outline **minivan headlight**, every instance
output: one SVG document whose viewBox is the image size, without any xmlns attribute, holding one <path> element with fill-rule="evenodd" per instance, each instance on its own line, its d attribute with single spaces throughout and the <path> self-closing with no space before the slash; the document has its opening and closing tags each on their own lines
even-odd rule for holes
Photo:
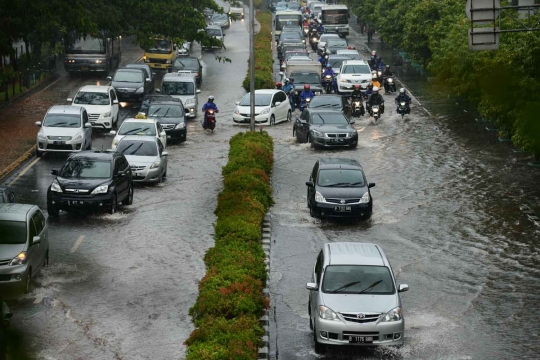
<svg viewBox="0 0 540 360">
<path fill-rule="evenodd" d="M 324 137 L 324 133 L 314 130 L 312 130 L 313 135 L 317 137 Z"/>
<path fill-rule="evenodd" d="M 105 112 L 107 113 L 102 113 L 100 116 L 101 119 L 110 117 L 111 116 L 111 112 Z"/>
<path fill-rule="evenodd" d="M 400 321 L 402 318 L 402 310 L 400 307 L 396 307 L 383 316 L 381 322 L 387 322 Z"/>
<path fill-rule="evenodd" d="M 178 124 L 175 126 L 175 129 L 182 129 L 186 127 L 185 122 L 182 122 Z"/>
<path fill-rule="evenodd" d="M 63 192 L 57 180 L 55 179 L 54 179 L 51 185 L 51 191 L 56 192 L 62 193 Z"/>
<path fill-rule="evenodd" d="M 318 202 L 325 202 L 325 199 L 320 192 L 317 191 L 315 194 L 315 201 Z"/>
<path fill-rule="evenodd" d="M 37 136 L 39 138 L 37 139 L 43 140 L 47 140 L 47 136 L 43 133 L 42 132 L 38 132 Z"/>
<path fill-rule="evenodd" d="M 13 258 L 9 264 L 11 266 L 23 265 L 26 263 L 27 259 L 27 254 L 24 250 L 23 252 L 21 252 L 14 258 Z"/>
<path fill-rule="evenodd" d="M 360 200 L 360 203 L 369 203 L 370 199 L 370 195 L 369 192 L 366 192 L 362 197 Z"/>
<path fill-rule="evenodd" d="M 337 315 L 334 311 L 327 307 L 322 305 L 319 305 L 319 314 L 320 318 L 327 320 L 339 320 L 338 316 Z"/>
<path fill-rule="evenodd" d="M 135 93 L 143 93 L 144 91 L 144 87 L 141 87 L 137 89 Z"/>
<path fill-rule="evenodd" d="M 83 137 L 84 136 L 80 133 L 78 133 L 78 134 L 74 136 L 72 140 L 81 140 Z"/>
<path fill-rule="evenodd" d="M 103 185 L 96 187 L 92 192 L 91 194 L 98 194 L 107 193 L 108 191 L 108 185 Z"/>
</svg>

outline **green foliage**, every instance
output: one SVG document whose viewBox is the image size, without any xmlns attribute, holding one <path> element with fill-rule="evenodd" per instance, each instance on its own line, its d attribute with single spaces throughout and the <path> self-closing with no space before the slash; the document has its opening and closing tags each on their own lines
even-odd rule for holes
<svg viewBox="0 0 540 360">
<path fill-rule="evenodd" d="M 267 280 L 265 257 L 261 244 L 261 225 L 266 212 L 273 202 L 269 184 L 273 161 L 273 140 L 266 132 L 237 133 L 230 141 L 229 162 L 223 169 L 224 181 L 224 188 L 218 199 L 216 210 L 217 220 L 215 227 L 215 246 L 207 251 L 204 261 L 207 267 L 207 273 L 199 284 L 199 295 L 190 312 L 196 327 L 186 342 L 188 346 L 187 359 L 239 359 L 256 359 L 258 349 L 261 345 L 262 328 L 258 319 L 269 306 L 269 300 L 262 292 Z"/>
<path fill-rule="evenodd" d="M 272 13 L 266 12 L 258 11 L 256 18 L 260 25 L 259 33 L 255 34 L 254 41 L 255 71 L 255 90 L 260 89 L 270 89 L 274 88 L 273 73 L 273 66 L 274 60 L 272 52 Z M 250 91 L 250 73 L 248 67 L 248 72 L 243 82 L 243 86 L 246 91 Z"/>
</svg>

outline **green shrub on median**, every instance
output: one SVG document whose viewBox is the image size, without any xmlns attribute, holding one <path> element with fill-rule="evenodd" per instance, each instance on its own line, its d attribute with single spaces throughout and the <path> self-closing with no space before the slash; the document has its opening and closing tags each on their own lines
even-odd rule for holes
<svg viewBox="0 0 540 360">
<path fill-rule="evenodd" d="M 273 78 L 273 68 L 274 60 L 272 50 L 272 13 L 259 11 L 256 16 L 256 18 L 260 25 L 260 29 L 254 38 L 255 73 L 255 89 L 271 89 L 275 86 Z M 248 72 L 243 82 L 243 86 L 246 91 L 250 92 L 250 73 L 248 68 Z"/>
<path fill-rule="evenodd" d="M 223 169 L 224 188 L 219 196 L 215 213 L 217 217 L 215 228 L 215 246 L 207 251 L 204 260 L 208 271 L 199 284 L 199 294 L 195 303 L 190 310 L 190 314 L 196 327 L 186 342 L 188 360 L 255 359 L 261 343 L 261 337 L 264 332 L 259 320 L 269 306 L 269 300 L 263 293 L 267 278 L 265 255 L 261 243 L 261 226 L 265 213 L 273 203 L 272 190 L 269 184 L 273 163 L 273 140 L 266 132 L 236 134 L 230 141 L 229 162 Z"/>
</svg>

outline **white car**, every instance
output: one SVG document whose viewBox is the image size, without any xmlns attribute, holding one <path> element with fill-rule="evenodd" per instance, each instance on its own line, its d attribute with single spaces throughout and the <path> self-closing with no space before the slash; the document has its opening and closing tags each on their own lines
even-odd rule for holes
<svg viewBox="0 0 540 360">
<path fill-rule="evenodd" d="M 90 122 L 93 127 L 107 129 L 112 129 L 113 125 L 117 123 L 119 114 L 119 103 L 115 89 L 111 86 L 104 86 L 88 85 L 80 88 L 74 98 L 69 98 L 66 100 L 75 105 L 84 107 L 87 111 Z"/>
<path fill-rule="evenodd" d="M 112 149 L 116 150 L 117 147 L 120 140 L 126 136 L 132 135 L 143 136 L 152 136 L 158 138 L 164 146 L 166 146 L 167 140 L 166 132 L 158 121 L 154 119 L 126 119 L 122 124 L 118 131 L 111 130 L 110 134 L 115 136 L 112 143 Z"/>
<path fill-rule="evenodd" d="M 322 34 L 317 45 L 317 52 L 319 56 L 323 54 L 326 43 L 329 40 L 327 39 L 333 38 L 338 39 L 340 38 L 338 34 Z"/>
<path fill-rule="evenodd" d="M 343 62 L 341 66 L 339 75 L 337 76 L 338 94 L 349 93 L 353 91 L 353 85 L 360 84 L 362 90 L 366 91 L 368 86 L 372 79 L 371 69 L 365 60 L 348 60 Z"/>
<path fill-rule="evenodd" d="M 258 124 L 265 124 L 274 125 L 279 122 L 284 121 L 290 121 L 292 114 L 289 100 L 286 94 L 282 90 L 272 89 L 261 89 L 255 91 L 255 122 Z M 237 104 L 236 109 L 233 114 L 233 121 L 238 124 L 250 124 L 250 93 L 247 93 Z"/>
<path fill-rule="evenodd" d="M 361 60 L 361 57 L 358 51 L 357 50 L 347 49 L 336 50 L 336 55 L 340 55 L 349 57 L 352 60 Z"/>
</svg>

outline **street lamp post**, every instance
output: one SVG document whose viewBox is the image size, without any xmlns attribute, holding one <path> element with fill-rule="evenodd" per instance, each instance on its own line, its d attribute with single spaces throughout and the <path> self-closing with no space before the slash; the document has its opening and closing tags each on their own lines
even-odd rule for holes
<svg viewBox="0 0 540 360">
<path fill-rule="evenodd" d="M 250 130 L 255 132 L 255 65 L 254 42 L 254 17 L 255 11 L 253 3 L 253 0 L 249 0 L 250 16 L 250 52 L 250 59 L 249 63 L 250 67 Z"/>
</svg>

